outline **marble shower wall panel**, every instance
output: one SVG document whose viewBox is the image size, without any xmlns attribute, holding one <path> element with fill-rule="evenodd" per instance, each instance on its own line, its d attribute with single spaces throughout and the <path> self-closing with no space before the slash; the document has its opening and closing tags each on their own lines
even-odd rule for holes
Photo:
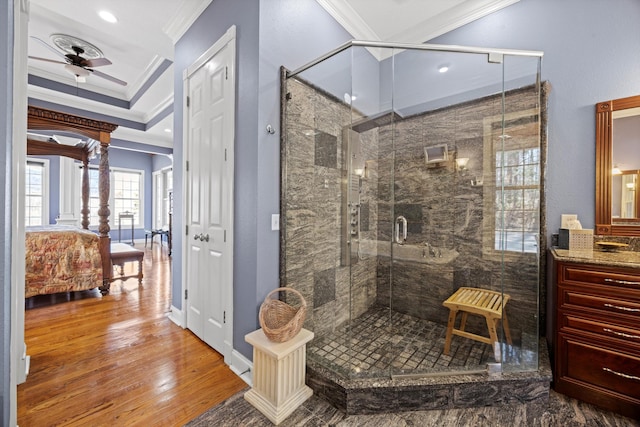
<svg viewBox="0 0 640 427">
<path fill-rule="evenodd" d="M 286 101 L 286 142 L 283 155 L 283 205 L 285 209 L 284 279 L 287 285 L 299 290 L 305 298 L 309 307 L 305 327 L 315 332 L 317 337 L 332 332 L 353 315 L 358 315 L 368 309 L 375 300 L 375 256 L 362 256 L 362 260 L 355 265 L 352 272 L 349 267 L 341 266 L 340 256 L 342 235 L 341 224 L 342 159 L 342 129 L 351 123 L 351 107 L 318 89 L 296 79 L 288 79 L 287 84 L 288 97 Z M 364 235 L 371 234 L 375 236 L 377 228 L 376 187 L 371 185 L 377 175 L 376 170 L 377 134 L 370 132 L 364 136 L 366 158 L 373 160 L 367 164 L 372 181 L 363 180 L 363 200 L 366 204 L 368 228 Z"/>
<path fill-rule="evenodd" d="M 378 265 L 378 304 L 390 304 L 394 310 L 446 324 L 447 317 L 441 303 L 459 287 L 466 286 L 500 290 L 502 286 L 512 297 L 508 310 L 512 329 L 530 331 L 534 327 L 537 311 L 537 260 L 535 254 L 517 257 L 503 267 L 500 256 L 486 256 L 486 244 L 493 244 L 493 230 L 484 230 L 485 215 L 494 215 L 493 211 L 486 213 L 484 187 L 472 185 L 472 180 L 485 178 L 485 185 L 495 181 L 494 177 L 487 178 L 483 172 L 485 151 L 485 122 L 487 117 L 495 117 L 499 128 L 502 111 L 502 96 L 493 96 L 406 118 L 392 125 L 378 128 L 380 145 L 378 192 L 378 239 L 385 242 L 392 239 L 394 218 L 403 214 L 409 222 L 407 243 L 422 244 L 427 242 L 436 247 L 455 249 L 459 255 L 446 272 L 439 267 L 407 262 L 393 264 L 393 284 L 388 283 L 391 272 L 389 261 L 381 256 Z M 535 90 L 530 88 L 507 93 L 505 103 L 507 112 L 518 112 L 534 108 L 539 101 Z M 425 165 L 423 147 L 447 144 L 451 158 L 449 162 L 438 165 Z M 470 159 L 465 170 L 456 171 L 454 157 L 466 157 Z M 539 138 L 535 133 L 518 137 Z M 470 328 L 475 323 L 470 317 Z M 485 326 L 478 324 L 479 331 Z"/>
</svg>

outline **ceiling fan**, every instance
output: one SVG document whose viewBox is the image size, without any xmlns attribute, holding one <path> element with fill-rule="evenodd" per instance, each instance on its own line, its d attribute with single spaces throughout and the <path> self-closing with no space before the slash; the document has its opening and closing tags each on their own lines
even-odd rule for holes
<svg viewBox="0 0 640 427">
<path fill-rule="evenodd" d="M 32 36 L 32 38 L 40 43 L 62 58 L 65 62 L 58 60 L 32 56 L 28 57 L 37 60 L 60 64 L 64 65 L 64 68 L 76 77 L 76 82 L 85 82 L 88 75 L 94 75 L 103 78 L 119 85 L 126 86 L 127 82 L 92 68 L 112 64 L 112 62 L 103 56 L 102 51 L 90 43 L 72 36 L 61 34 L 53 34 L 51 38 L 54 44 L 64 52 L 64 54 L 38 37 Z"/>
</svg>

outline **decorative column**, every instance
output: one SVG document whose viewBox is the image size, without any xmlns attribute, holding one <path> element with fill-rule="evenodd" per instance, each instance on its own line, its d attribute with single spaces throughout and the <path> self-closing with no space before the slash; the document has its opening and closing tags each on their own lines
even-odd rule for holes
<svg viewBox="0 0 640 427">
<path fill-rule="evenodd" d="M 74 160 L 68 157 L 60 156 L 60 205 L 58 217 L 56 219 L 57 224 L 77 226 L 78 224 L 78 219 L 76 216 L 78 202 L 77 189 L 76 183 L 77 179 Z"/>
<path fill-rule="evenodd" d="M 245 394 L 244 398 L 276 425 L 280 423 L 313 394 L 313 390 L 305 384 L 306 356 L 306 344 L 314 337 L 314 333 L 303 328 L 295 337 L 288 341 L 281 343 L 271 342 L 260 329 L 245 336 L 245 340 L 253 346 L 253 388 Z"/>
<path fill-rule="evenodd" d="M 110 237 L 109 233 L 110 229 L 109 222 L 109 218 L 110 212 L 108 204 L 110 192 L 109 161 L 109 155 L 108 157 L 110 136 L 108 133 L 100 132 L 100 152 L 98 184 L 99 186 L 99 207 L 98 211 L 99 221 L 99 227 L 98 227 L 100 243 L 100 251 L 102 256 L 103 276 L 103 283 L 100 289 L 103 294 L 109 292 L 112 275 L 112 271 L 110 255 Z"/>
<path fill-rule="evenodd" d="M 81 192 L 82 196 L 81 223 L 83 229 L 88 229 L 90 223 L 89 216 L 90 212 L 89 205 L 89 194 L 90 190 L 89 175 L 88 159 L 86 157 L 83 159 L 82 176 L 82 188 Z"/>
</svg>

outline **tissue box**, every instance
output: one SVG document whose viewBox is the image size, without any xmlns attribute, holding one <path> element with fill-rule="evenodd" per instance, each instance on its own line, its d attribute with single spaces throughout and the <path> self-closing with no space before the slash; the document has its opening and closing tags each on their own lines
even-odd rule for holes
<svg viewBox="0 0 640 427">
<path fill-rule="evenodd" d="M 563 229 L 559 229 L 558 242 L 558 249 L 564 249 L 582 251 L 586 251 L 593 250 L 593 229 Z"/>
<path fill-rule="evenodd" d="M 569 235 L 569 251 L 593 251 L 593 229 L 571 229 Z"/>
<path fill-rule="evenodd" d="M 558 240 L 558 248 L 561 249 L 569 249 L 569 236 L 570 230 L 565 228 L 561 228 L 559 229 Z"/>
</svg>

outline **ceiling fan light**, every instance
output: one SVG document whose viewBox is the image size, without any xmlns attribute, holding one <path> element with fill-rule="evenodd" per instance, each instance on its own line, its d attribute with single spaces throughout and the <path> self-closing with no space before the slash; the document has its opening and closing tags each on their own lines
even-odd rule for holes
<svg viewBox="0 0 640 427">
<path fill-rule="evenodd" d="M 65 69 L 74 75 L 78 78 L 82 78 L 84 79 L 91 74 L 90 73 L 89 71 L 81 67 L 70 64 L 66 64 Z M 80 82 L 82 81 L 80 80 L 76 80 Z"/>
<path fill-rule="evenodd" d="M 112 13 L 105 10 L 101 10 L 98 14 L 105 21 L 111 23 L 117 23 L 118 19 Z"/>
</svg>

